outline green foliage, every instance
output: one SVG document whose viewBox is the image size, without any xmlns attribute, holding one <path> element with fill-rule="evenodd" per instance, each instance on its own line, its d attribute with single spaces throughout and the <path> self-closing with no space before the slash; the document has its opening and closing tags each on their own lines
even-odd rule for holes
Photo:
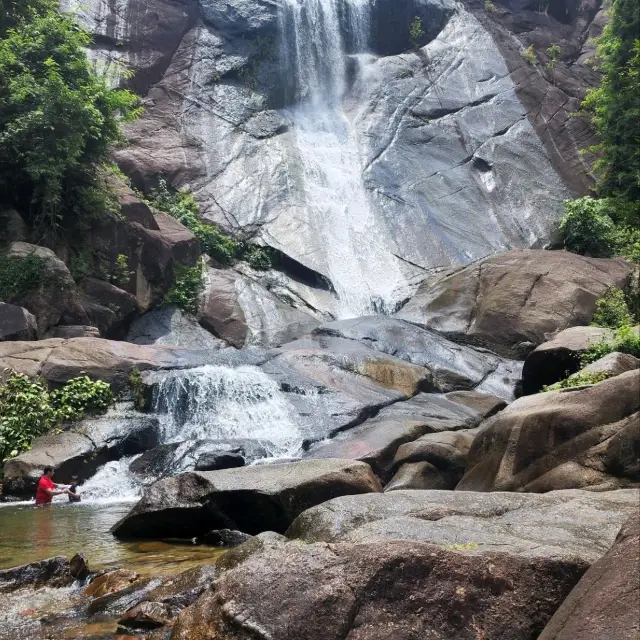
<svg viewBox="0 0 640 640">
<path fill-rule="evenodd" d="M 613 287 L 602 297 L 596 301 L 596 311 L 591 321 L 591 325 L 596 326 L 607 327 L 616 329 L 633 323 L 633 319 L 626 300 L 624 292 L 620 289 Z"/>
<path fill-rule="evenodd" d="M 129 270 L 128 261 L 128 257 L 124 254 L 118 254 L 115 259 L 114 272 L 110 279 L 118 285 L 124 285 L 128 283 L 133 272 Z"/>
<path fill-rule="evenodd" d="M 490 0 L 485 0 L 484 6 L 486 11 L 492 13 L 496 12 L 497 8 L 495 4 Z"/>
<path fill-rule="evenodd" d="M 550 68 L 554 67 L 562 52 L 561 46 L 554 44 L 546 49 L 546 52 L 548 56 L 550 61 L 547 66 Z"/>
<path fill-rule="evenodd" d="M 640 202 L 640 6 L 637 0 L 612 0 L 608 23 L 598 39 L 596 52 L 598 67 L 603 74 L 601 86 L 588 92 L 582 107 L 590 115 L 601 142 L 591 150 L 599 155 L 594 169 L 598 172 L 598 191 L 600 195 L 619 198 L 626 202 Z"/>
<path fill-rule="evenodd" d="M 425 33 L 423 28 L 422 21 L 420 17 L 416 16 L 413 20 L 410 25 L 409 34 L 409 38 L 413 48 L 417 50 L 420 48 L 420 43 L 424 37 Z"/>
<path fill-rule="evenodd" d="M 30 224 L 55 227 L 63 222 L 64 215 L 77 215 L 82 211 L 89 211 L 104 199 L 104 189 L 99 180 L 98 167 L 106 160 L 110 144 L 121 140 L 120 121 L 138 116 L 137 99 L 130 91 L 111 89 L 107 78 L 96 75 L 87 61 L 86 50 L 91 42 L 89 36 L 71 16 L 60 14 L 56 0 L 11 0 L 4 3 L 0 25 L 0 190 L 6 204 L 16 206 Z"/>
<path fill-rule="evenodd" d="M 32 255 L 23 257 L 13 256 L 6 253 L 0 253 L 0 301 L 10 303 L 20 300 L 28 293 L 39 289 L 47 281 L 47 273 L 45 261 L 40 257 Z"/>
<path fill-rule="evenodd" d="M 95 413 L 105 411 L 113 400 L 110 384 L 99 381 L 92 381 L 86 376 L 70 380 L 59 390 L 50 392 L 41 381 L 31 380 L 28 376 L 6 370 L 6 380 L 0 386 L 0 461 L 13 457 L 28 449 L 33 439 L 58 427 L 62 422 L 81 419 L 87 413 Z"/>
<path fill-rule="evenodd" d="M 166 294 L 164 300 L 165 305 L 175 304 L 189 313 L 196 314 L 198 306 L 198 299 L 203 289 L 204 284 L 202 264 L 199 262 L 196 266 L 192 267 L 176 264 L 176 268 L 175 281 L 173 286 Z"/>
<path fill-rule="evenodd" d="M 640 263 L 640 206 L 634 203 L 628 203 L 616 198 L 606 198 L 594 199 L 588 195 L 578 199 L 565 201 L 565 214 L 559 224 L 565 248 L 575 253 L 595 257 L 605 257 L 620 256 Z"/>
<path fill-rule="evenodd" d="M 537 62 L 537 57 L 534 44 L 530 44 L 527 48 L 520 51 L 521 57 L 527 62 L 532 65 L 535 65 Z"/>
<path fill-rule="evenodd" d="M 596 384 L 610 377 L 612 375 L 606 372 L 588 373 L 584 373 L 578 372 L 561 381 L 551 385 L 544 386 L 542 392 L 556 391 L 561 389 L 577 387 L 588 385 Z"/>
<path fill-rule="evenodd" d="M 131 371 L 129 378 L 129 381 L 133 397 L 135 408 L 140 411 L 144 411 L 146 407 L 146 398 L 144 390 L 144 387 L 139 369 L 135 366 Z"/>
<path fill-rule="evenodd" d="M 216 225 L 203 221 L 199 215 L 198 206 L 193 196 L 187 192 L 170 189 L 165 179 L 160 177 L 157 187 L 146 197 L 150 204 L 172 216 L 183 224 L 199 239 L 202 251 L 222 265 L 231 265 L 240 260 L 244 260 L 256 270 L 268 270 L 272 265 L 273 260 L 271 251 L 267 248 L 246 242 L 242 242 L 223 232 Z"/>
<path fill-rule="evenodd" d="M 610 353 L 615 352 L 627 353 L 640 358 L 640 332 L 637 327 L 624 326 L 616 330 L 613 340 L 609 341 L 604 339 L 591 345 L 582 355 L 580 361 L 581 367 L 584 367 Z"/>
</svg>

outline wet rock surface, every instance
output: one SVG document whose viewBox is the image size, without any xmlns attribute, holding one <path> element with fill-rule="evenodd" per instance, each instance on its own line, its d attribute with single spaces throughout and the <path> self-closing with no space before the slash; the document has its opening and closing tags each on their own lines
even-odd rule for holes
<svg viewBox="0 0 640 640">
<path fill-rule="evenodd" d="M 487 258 L 435 281 L 427 280 L 396 316 L 436 331 L 455 340 L 487 346 L 507 355 L 518 356 L 518 344 L 525 343 L 539 345 L 555 334 L 574 325 L 588 324 L 595 310 L 595 301 L 611 287 L 624 287 L 630 274 L 629 265 L 622 260 L 600 260 L 560 251 L 515 250 Z"/>
<path fill-rule="evenodd" d="M 171 640 L 253 638 L 256 629 L 276 640 L 337 640 L 347 637 L 362 640 L 380 640 L 387 638 L 410 640 L 432 636 L 445 639 L 472 640 L 480 634 L 486 639 L 534 640 L 554 611 L 586 569 L 586 563 L 540 557 L 529 559 L 498 553 L 471 555 L 421 543 L 396 541 L 370 544 L 299 545 L 292 543 L 267 548 L 254 554 L 215 582 L 215 591 L 206 592 L 198 601 L 178 617 Z"/>
<path fill-rule="evenodd" d="M 374 543 L 393 540 L 409 540 L 462 549 L 465 554 L 483 554 L 487 552 L 503 552 L 528 558 L 541 557 L 567 560 L 578 559 L 588 564 L 597 560 L 607 551 L 623 523 L 636 511 L 638 490 L 627 489 L 598 493 L 578 490 L 556 491 L 541 495 L 499 492 L 487 493 L 460 491 L 394 491 L 388 493 L 340 497 L 309 509 L 296 518 L 286 535 L 307 542 L 330 542 Z"/>
<path fill-rule="evenodd" d="M 7 593 L 25 587 L 36 588 L 44 586 L 57 587 L 69 586 L 81 572 L 78 564 L 74 564 L 72 574 L 72 567 L 68 559 L 62 555 L 51 558 L 7 569 L 0 570 L 0 593 Z"/>
<path fill-rule="evenodd" d="M 283 532 L 298 514 L 307 508 L 339 495 L 382 490 L 369 466 L 363 463 L 341 460 L 310 460 L 286 464 L 272 464 L 209 472 L 187 473 L 156 482 L 147 489 L 143 497 L 124 518 L 112 527 L 112 533 L 118 537 L 174 537 L 189 538 L 205 534 L 213 529 L 233 529 L 252 534 L 268 530 Z"/>
<path fill-rule="evenodd" d="M 599 490 L 635 485 L 640 482 L 640 467 L 638 460 L 640 449 L 640 371 L 634 370 L 585 388 L 568 389 L 520 398 L 482 426 L 469 452 L 466 472 L 457 489 L 480 491 L 522 491 L 543 492 L 555 489 L 588 488 Z"/>
<path fill-rule="evenodd" d="M 607 640 L 624 640 L 634 637 L 640 630 L 640 514 L 636 514 L 625 523 L 610 550 L 600 559 L 592 565 L 556 612 L 540 636 L 538 640 L 584 640 L 598 638 L 607 638 Z"/>
</svg>

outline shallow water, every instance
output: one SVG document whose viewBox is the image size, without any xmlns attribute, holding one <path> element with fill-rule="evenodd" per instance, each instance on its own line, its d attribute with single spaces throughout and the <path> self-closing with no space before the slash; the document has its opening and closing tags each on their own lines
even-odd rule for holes
<svg viewBox="0 0 640 640">
<path fill-rule="evenodd" d="M 76 553 L 84 553 L 91 570 L 120 566 L 135 570 L 142 574 L 165 575 L 176 573 L 200 564 L 212 563 L 221 551 L 215 548 L 166 541 L 120 541 L 113 537 L 108 529 L 131 509 L 131 503 L 113 503 L 109 504 L 91 503 L 81 504 L 56 503 L 47 507 L 36 507 L 32 504 L 21 504 L 0 506 L 0 569 L 59 555 L 70 557 Z"/>
</svg>

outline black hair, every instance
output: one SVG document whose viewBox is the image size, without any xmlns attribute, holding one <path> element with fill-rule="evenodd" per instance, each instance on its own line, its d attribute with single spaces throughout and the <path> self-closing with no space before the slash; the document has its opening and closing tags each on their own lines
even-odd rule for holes
<svg viewBox="0 0 640 640">
<path fill-rule="evenodd" d="M 54 471 L 54 468 L 51 466 L 45 466 L 43 472 L 44 475 L 48 474 L 50 471 Z"/>
</svg>

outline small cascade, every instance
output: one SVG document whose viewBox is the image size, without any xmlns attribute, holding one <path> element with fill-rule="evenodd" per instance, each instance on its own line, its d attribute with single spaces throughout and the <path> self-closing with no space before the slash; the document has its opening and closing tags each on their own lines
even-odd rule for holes
<svg viewBox="0 0 640 640">
<path fill-rule="evenodd" d="M 105 503 L 129 501 L 137 498 L 142 494 L 143 486 L 142 480 L 130 471 L 129 466 L 138 456 L 133 456 L 106 463 L 90 478 L 82 485 L 81 489 L 83 501 L 94 503 Z"/>
<path fill-rule="evenodd" d="M 395 302 L 402 298 L 406 283 L 397 260 L 385 244 L 370 206 L 362 175 L 362 165 L 356 131 L 342 107 L 348 84 L 348 51 L 354 64 L 368 49 L 370 29 L 370 0 L 285 0 L 280 6 L 281 53 L 288 107 L 284 114 L 292 124 L 296 150 L 292 157 L 290 173 L 299 177 L 298 198 L 315 236 L 323 238 L 323 248 L 330 278 L 339 297 L 338 316 L 344 319 L 392 310 Z"/>
<path fill-rule="evenodd" d="M 291 406 L 276 381 L 255 367 L 245 366 L 234 368 L 224 366 L 208 365 L 201 367 L 167 374 L 158 384 L 154 396 L 154 411 L 160 419 L 163 427 L 163 442 L 193 442 L 199 440 L 215 440 L 248 439 L 259 441 L 266 449 L 270 457 L 287 457 L 296 455 L 301 451 L 302 437 L 300 430 L 293 420 Z"/>
</svg>

